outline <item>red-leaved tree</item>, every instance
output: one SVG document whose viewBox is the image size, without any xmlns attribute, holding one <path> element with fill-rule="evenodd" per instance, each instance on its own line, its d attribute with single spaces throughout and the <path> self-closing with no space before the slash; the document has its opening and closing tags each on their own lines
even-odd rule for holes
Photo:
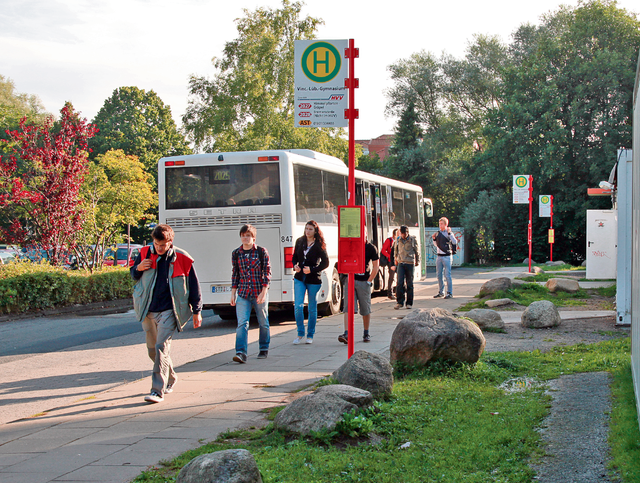
<svg viewBox="0 0 640 483">
<path fill-rule="evenodd" d="M 19 130 L 6 131 L 11 139 L 3 141 L 8 144 L 12 154 L 0 159 L 0 238 L 9 244 L 32 245 L 47 250 L 52 264 L 59 266 L 75 244 L 75 235 L 82 225 L 79 191 L 88 163 L 88 140 L 96 134 L 97 128 L 80 117 L 69 104 L 65 106 L 61 111 L 61 120 L 55 124 L 52 118 L 40 125 L 28 125 L 25 118 L 21 120 Z"/>
</svg>

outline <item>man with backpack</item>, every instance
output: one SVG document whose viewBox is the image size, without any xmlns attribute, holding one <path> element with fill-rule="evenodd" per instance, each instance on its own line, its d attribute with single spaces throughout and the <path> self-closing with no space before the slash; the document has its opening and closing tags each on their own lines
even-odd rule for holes
<svg viewBox="0 0 640 483">
<path fill-rule="evenodd" d="M 433 298 L 442 298 L 449 299 L 453 297 L 452 292 L 452 280 L 451 275 L 452 257 L 456 250 L 457 241 L 448 225 L 450 221 L 445 217 L 439 218 L 439 231 L 435 233 L 432 238 L 437 251 L 436 267 L 439 291 Z M 447 291 L 445 296 L 443 274 L 447 284 Z"/>
<path fill-rule="evenodd" d="M 405 301 L 405 292 L 406 294 L 406 309 L 412 309 L 414 294 L 414 287 L 413 283 L 414 273 L 414 268 L 420 265 L 420 259 L 419 246 L 416 237 L 411 235 L 407 226 L 403 225 L 400 228 L 400 235 L 394 243 L 394 262 L 397 274 L 397 284 L 396 289 L 397 303 L 393 308 L 397 310 L 403 308 Z"/>
</svg>

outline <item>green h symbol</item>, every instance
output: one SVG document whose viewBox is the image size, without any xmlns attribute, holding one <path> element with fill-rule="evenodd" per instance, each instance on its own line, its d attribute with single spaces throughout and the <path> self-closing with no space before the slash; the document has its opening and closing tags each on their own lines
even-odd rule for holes
<svg viewBox="0 0 640 483">
<path fill-rule="evenodd" d="M 318 72 L 318 65 L 320 64 L 324 64 L 325 66 L 325 72 L 328 73 L 329 71 L 329 53 L 327 52 L 324 54 L 326 55 L 324 60 L 318 60 L 318 51 L 314 49 L 313 53 L 314 67 L 314 73 L 317 74 Z"/>
</svg>

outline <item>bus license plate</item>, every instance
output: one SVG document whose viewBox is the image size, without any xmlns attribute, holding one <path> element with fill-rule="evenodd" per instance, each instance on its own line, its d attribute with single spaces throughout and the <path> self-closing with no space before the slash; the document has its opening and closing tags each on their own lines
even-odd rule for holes
<svg viewBox="0 0 640 483">
<path fill-rule="evenodd" d="M 211 288 L 211 292 L 214 293 L 229 293 L 233 290 L 232 289 L 231 285 L 212 285 Z"/>
</svg>

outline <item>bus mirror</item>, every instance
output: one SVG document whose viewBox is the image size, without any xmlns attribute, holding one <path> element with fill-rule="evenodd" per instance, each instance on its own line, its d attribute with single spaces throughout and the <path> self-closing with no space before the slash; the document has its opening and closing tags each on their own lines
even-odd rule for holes
<svg viewBox="0 0 640 483">
<path fill-rule="evenodd" d="M 424 205 L 425 215 L 427 217 L 433 217 L 433 207 L 432 200 L 424 197 L 423 201 Z"/>
</svg>

